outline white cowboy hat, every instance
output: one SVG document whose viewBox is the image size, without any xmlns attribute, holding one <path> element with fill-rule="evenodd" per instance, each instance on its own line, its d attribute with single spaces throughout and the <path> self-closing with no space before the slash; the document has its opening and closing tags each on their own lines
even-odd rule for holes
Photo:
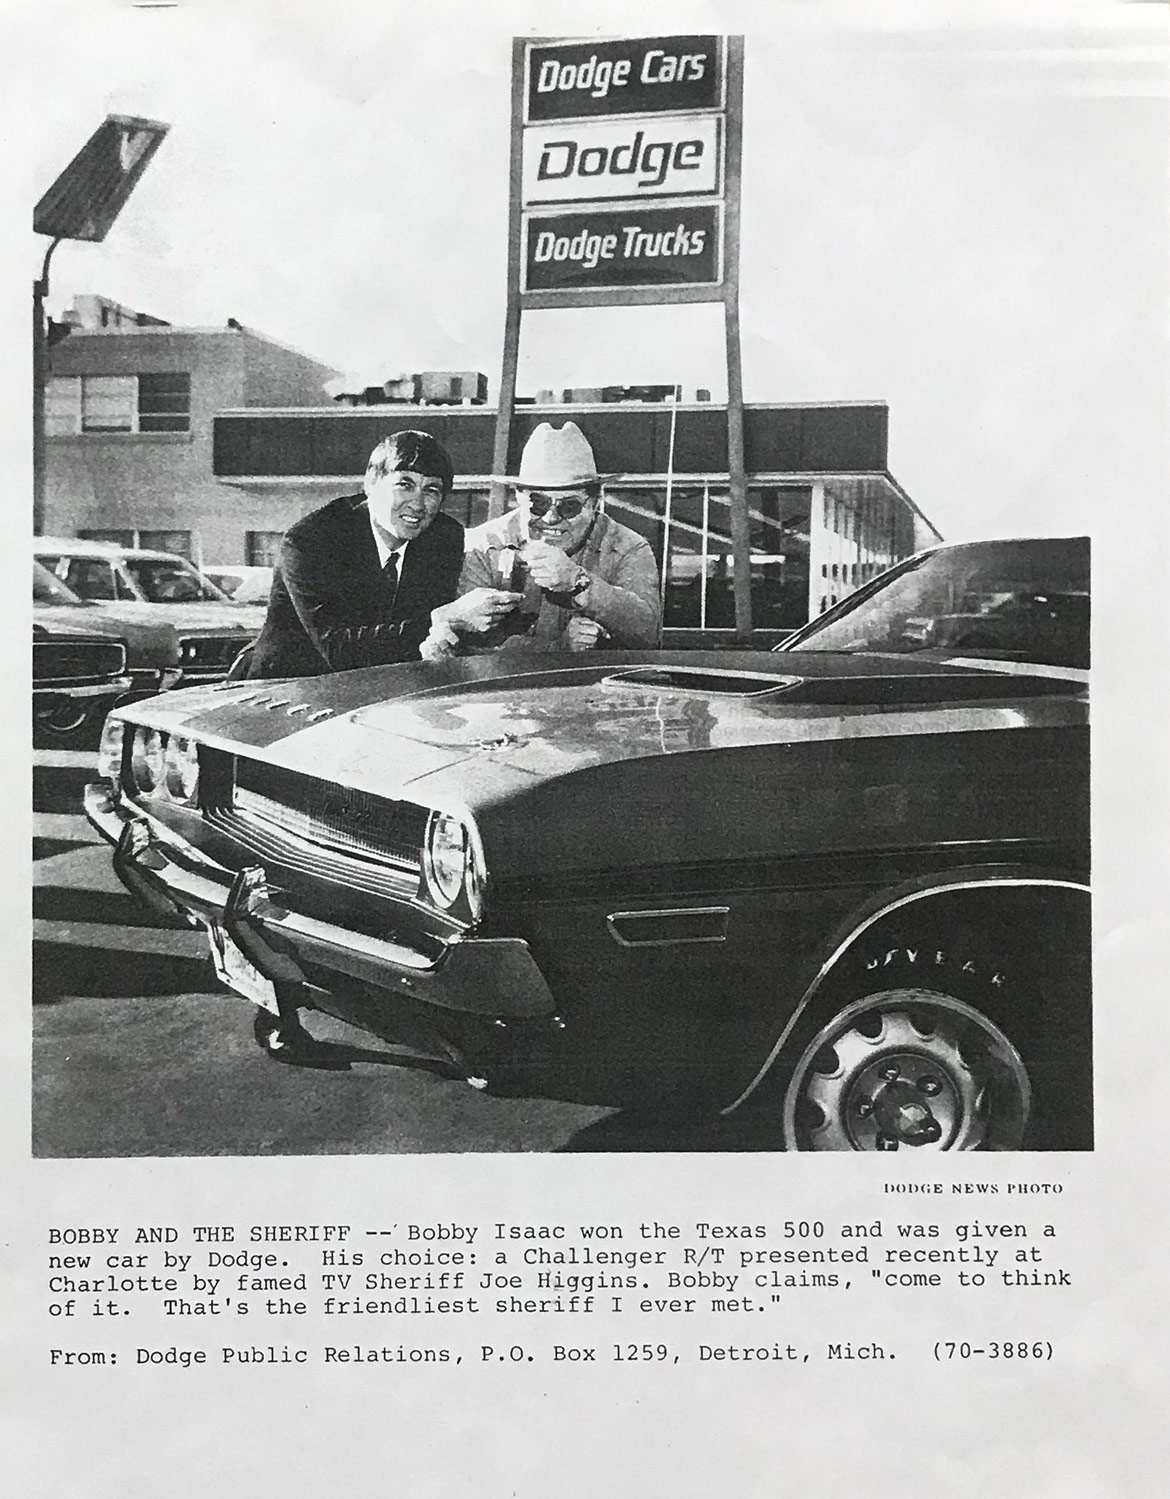
<svg viewBox="0 0 1170 1499">
<path fill-rule="evenodd" d="M 492 475 L 495 481 L 526 489 L 548 490 L 571 489 L 600 482 L 605 476 L 598 473 L 591 445 L 578 426 L 570 421 L 555 429 L 549 422 L 542 422 L 532 432 L 523 449 L 518 476 Z"/>
</svg>

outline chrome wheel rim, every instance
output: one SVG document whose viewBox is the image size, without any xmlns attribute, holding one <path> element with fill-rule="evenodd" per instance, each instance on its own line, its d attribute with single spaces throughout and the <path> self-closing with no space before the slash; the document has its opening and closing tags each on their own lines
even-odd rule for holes
<svg viewBox="0 0 1170 1499">
<path fill-rule="evenodd" d="M 1031 1091 L 1026 1069 L 1014 1046 L 993 1022 L 969 1005 L 946 994 L 915 989 L 891 991 L 858 1001 L 828 1023 L 809 1045 L 794 1072 L 785 1100 L 784 1129 L 786 1149 L 807 1151 L 976 1150 L 1019 1150 L 1030 1113 Z"/>
</svg>

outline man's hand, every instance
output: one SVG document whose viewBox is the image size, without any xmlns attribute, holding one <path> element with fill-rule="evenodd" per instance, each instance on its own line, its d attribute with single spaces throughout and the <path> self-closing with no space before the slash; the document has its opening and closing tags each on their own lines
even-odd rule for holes
<svg viewBox="0 0 1170 1499">
<path fill-rule="evenodd" d="M 565 644 L 570 651 L 583 651 L 597 648 L 606 633 L 600 623 L 583 615 L 572 615 L 567 622 L 565 630 Z"/>
<path fill-rule="evenodd" d="M 478 587 L 451 602 L 432 610 L 432 625 L 446 625 L 455 629 L 483 633 L 492 628 L 524 599 L 523 593 Z"/>
<path fill-rule="evenodd" d="M 439 661 L 448 659 L 457 654 L 459 646 L 459 637 L 452 625 L 442 622 L 433 622 L 429 634 L 420 645 L 420 658 L 425 661 Z"/>
<path fill-rule="evenodd" d="M 552 592 L 566 592 L 572 585 L 577 573 L 577 564 L 561 549 L 543 541 L 530 541 L 523 549 L 523 560 L 529 575 L 538 586 Z"/>
</svg>

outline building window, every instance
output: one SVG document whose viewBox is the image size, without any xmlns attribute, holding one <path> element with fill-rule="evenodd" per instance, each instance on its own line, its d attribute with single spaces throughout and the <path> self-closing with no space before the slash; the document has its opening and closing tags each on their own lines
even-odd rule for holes
<svg viewBox="0 0 1170 1499">
<path fill-rule="evenodd" d="M 643 536 L 653 548 L 663 582 L 663 625 L 668 628 L 732 631 L 735 626 L 734 567 L 729 493 L 722 483 L 710 482 L 672 485 L 669 496 L 663 487 L 627 488 L 606 486 L 605 512 Z M 807 486 L 765 487 L 752 485 L 748 493 L 750 536 L 750 582 L 754 628 L 791 630 L 808 619 L 811 490 Z"/>
<path fill-rule="evenodd" d="M 143 432 L 187 432 L 190 428 L 190 376 L 184 373 L 138 375 L 138 431 Z"/>
<path fill-rule="evenodd" d="M 475 527 L 488 519 L 490 496 L 490 491 L 475 489 L 455 489 L 448 495 L 444 504 L 444 511 L 469 529 Z"/>
<path fill-rule="evenodd" d="M 184 372 L 119 376 L 91 375 L 76 377 L 54 377 L 47 383 L 45 419 L 47 436 L 61 436 L 82 433 L 134 433 L 185 432 L 190 431 L 190 376 Z"/>
<path fill-rule="evenodd" d="M 143 549 L 160 551 L 181 556 L 190 560 L 192 556 L 192 533 L 188 530 L 143 530 L 138 532 L 138 546 Z"/>
<path fill-rule="evenodd" d="M 81 431 L 81 379 L 74 377 L 57 377 L 49 380 L 46 390 L 45 407 L 45 431 L 48 436 L 71 435 Z"/>
<path fill-rule="evenodd" d="M 809 616 L 809 559 L 812 491 L 806 487 L 752 487 L 749 491 L 750 567 L 753 624 L 754 628 L 790 630 L 804 624 Z"/>
<path fill-rule="evenodd" d="M 259 566 L 274 567 L 278 561 L 284 533 L 279 531 L 247 531 L 246 536 L 246 563 L 250 566 Z"/>
<path fill-rule="evenodd" d="M 81 382 L 81 428 L 83 432 L 133 432 L 136 409 L 136 379 L 132 376 L 84 376 Z"/>
</svg>

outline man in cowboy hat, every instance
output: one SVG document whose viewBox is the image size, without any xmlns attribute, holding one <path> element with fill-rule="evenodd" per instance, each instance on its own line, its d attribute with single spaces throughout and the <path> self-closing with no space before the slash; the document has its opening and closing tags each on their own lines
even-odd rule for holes
<svg viewBox="0 0 1170 1499">
<path fill-rule="evenodd" d="M 592 448 L 578 426 L 571 421 L 558 428 L 542 422 L 526 441 L 517 476 L 494 476 L 516 488 L 516 507 L 509 513 L 469 531 L 456 605 L 434 611 L 434 626 L 421 654 L 434 657 L 524 640 L 544 649 L 643 648 L 659 644 L 661 613 L 658 571 L 651 546 L 638 534 L 599 511 L 601 483 Z M 504 625 L 478 642 L 469 638 L 457 615 L 465 595 L 492 589 L 521 590 L 524 597 L 513 617 L 519 628 Z"/>
<path fill-rule="evenodd" d="M 463 554 L 464 527 L 439 510 L 453 484 L 453 464 L 445 449 L 429 433 L 407 429 L 384 439 L 369 457 L 362 493 L 341 497 L 297 521 L 284 536 L 265 621 L 246 671 L 250 677 L 272 678 L 301 676 L 418 659 L 420 646 L 432 625 L 432 611 L 455 600 Z M 451 610 L 461 629 L 483 632 L 520 600 L 518 595 L 494 589 L 469 593 Z"/>
</svg>

